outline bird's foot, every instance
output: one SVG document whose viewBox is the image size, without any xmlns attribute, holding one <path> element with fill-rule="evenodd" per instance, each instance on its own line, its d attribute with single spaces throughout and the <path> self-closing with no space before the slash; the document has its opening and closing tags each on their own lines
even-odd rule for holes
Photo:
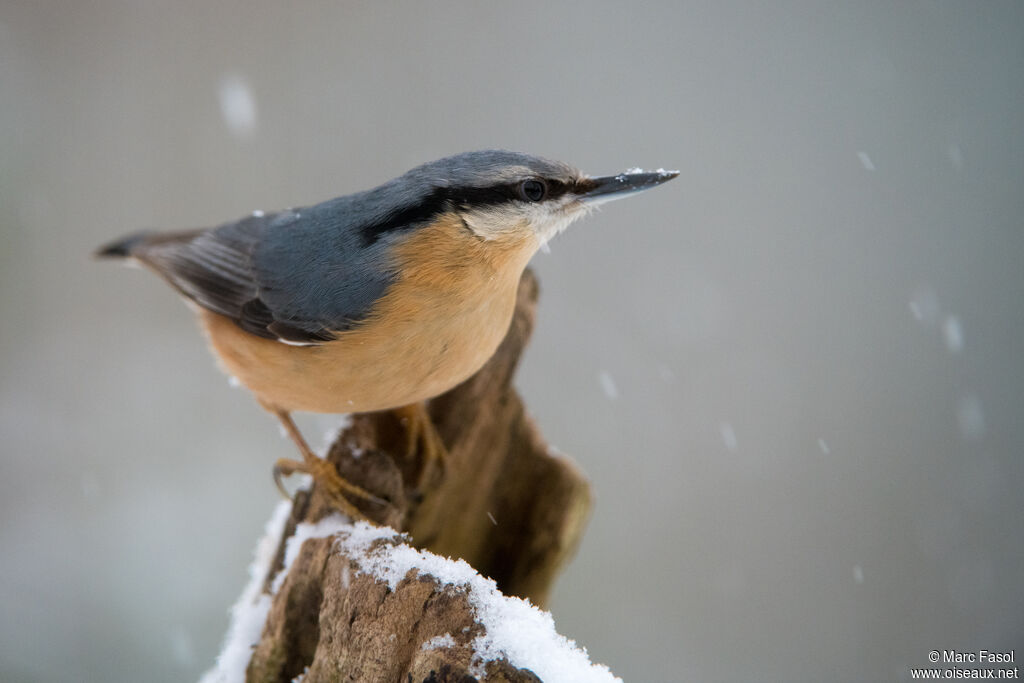
<svg viewBox="0 0 1024 683">
<path fill-rule="evenodd" d="M 416 485 L 417 489 L 422 489 L 435 466 L 445 467 L 448 456 L 448 452 L 426 408 L 425 403 L 415 403 L 394 410 L 395 415 L 399 418 L 406 430 L 406 457 L 412 459 L 419 454 L 419 465 Z"/>
<path fill-rule="evenodd" d="M 275 464 L 273 470 L 274 481 L 281 493 L 287 498 L 292 498 L 283 485 L 282 478 L 297 473 L 309 474 L 325 497 L 336 507 L 355 520 L 366 519 L 366 515 L 359 510 L 348 498 L 357 497 L 372 501 L 386 506 L 387 501 L 344 479 L 330 462 L 317 458 L 313 460 L 301 461 L 281 458 Z"/>
</svg>

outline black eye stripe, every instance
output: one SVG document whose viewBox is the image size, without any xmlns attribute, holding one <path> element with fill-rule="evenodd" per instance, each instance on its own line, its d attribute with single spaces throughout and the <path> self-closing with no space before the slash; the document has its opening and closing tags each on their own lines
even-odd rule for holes
<svg viewBox="0 0 1024 683">
<path fill-rule="evenodd" d="M 552 199 L 557 198 L 565 194 L 569 189 L 569 185 L 561 181 L 557 180 L 546 179 L 547 190 L 546 199 Z"/>
<path fill-rule="evenodd" d="M 447 188 L 444 194 L 452 203 L 461 208 L 469 208 L 491 206 L 507 202 L 519 198 L 518 191 L 518 184 L 504 184 L 487 187 L 475 187 Z"/>
<path fill-rule="evenodd" d="M 419 201 L 408 204 L 375 222 L 364 225 L 361 229 L 364 244 L 369 245 L 388 234 L 402 232 L 430 222 L 446 211 L 454 209 L 468 209 L 489 207 L 512 201 L 525 202 L 520 192 L 522 181 L 518 181 L 485 187 L 439 187 L 421 197 Z M 567 193 L 575 186 L 559 180 L 544 178 L 547 189 L 544 200 L 555 199 Z"/>
<path fill-rule="evenodd" d="M 451 202 L 459 207 L 470 208 L 491 206 L 513 200 L 523 201 L 521 190 L 523 181 L 508 183 L 486 187 L 468 188 L 447 188 L 446 194 Z M 543 199 L 553 199 L 564 195 L 569 189 L 569 185 L 559 180 L 542 179 L 547 189 Z"/>
</svg>

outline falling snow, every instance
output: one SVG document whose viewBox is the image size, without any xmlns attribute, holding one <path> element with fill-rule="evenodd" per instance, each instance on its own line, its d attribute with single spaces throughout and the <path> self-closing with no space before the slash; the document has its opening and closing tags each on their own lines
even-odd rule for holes
<svg viewBox="0 0 1024 683">
<path fill-rule="evenodd" d="M 932 325 L 936 323 L 940 310 L 939 302 L 936 294 L 930 287 L 922 286 L 915 291 L 909 302 L 909 308 L 915 320 L 925 325 Z"/>
<path fill-rule="evenodd" d="M 99 479 L 94 472 L 89 471 L 82 474 L 80 482 L 81 491 L 84 498 L 93 498 L 97 496 L 100 490 Z"/>
<path fill-rule="evenodd" d="M 230 74 L 223 77 L 220 83 L 218 92 L 222 116 L 229 130 L 236 138 L 243 139 L 251 137 L 255 133 L 257 126 L 257 110 L 254 96 L 247 80 L 236 74 Z"/>
<path fill-rule="evenodd" d="M 719 426 L 720 435 L 723 443 L 727 450 L 734 452 L 737 450 L 738 444 L 736 433 L 732 425 L 728 422 L 722 421 Z"/>
<path fill-rule="evenodd" d="M 984 436 L 986 429 L 985 418 L 980 400 L 975 394 L 966 394 L 958 400 L 956 415 L 959 432 L 964 439 L 971 440 L 978 439 Z"/>
<path fill-rule="evenodd" d="M 958 144 L 950 144 L 947 150 L 947 155 L 951 165 L 957 172 L 963 169 L 963 157 L 961 149 Z"/>
<path fill-rule="evenodd" d="M 190 667 L 194 665 L 195 661 L 195 647 L 190 633 L 182 626 L 178 626 L 171 634 L 170 639 L 172 655 L 177 663 L 183 667 Z"/>
<path fill-rule="evenodd" d="M 959 353 L 963 348 L 964 340 L 962 327 L 957 316 L 947 315 L 943 322 L 942 329 L 942 334 L 947 348 L 950 353 Z"/>
<path fill-rule="evenodd" d="M 658 374 L 661 380 L 666 383 L 671 383 L 675 378 L 675 372 L 668 365 L 663 363 L 658 365 Z"/>
<path fill-rule="evenodd" d="M 599 380 L 603 391 L 606 397 L 610 400 L 614 400 L 618 398 L 619 392 L 613 377 L 606 371 L 602 370 L 599 374 Z"/>
<path fill-rule="evenodd" d="M 864 169 L 870 172 L 876 171 L 876 167 L 867 153 L 863 151 L 858 151 L 857 155 Z"/>
</svg>

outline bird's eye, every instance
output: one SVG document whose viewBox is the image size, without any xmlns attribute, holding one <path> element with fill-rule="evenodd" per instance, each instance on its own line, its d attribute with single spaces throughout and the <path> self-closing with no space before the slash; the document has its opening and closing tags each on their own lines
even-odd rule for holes
<svg viewBox="0 0 1024 683">
<path fill-rule="evenodd" d="M 528 201 L 535 202 L 541 201 L 547 195 L 547 189 L 546 185 L 543 181 L 536 179 L 531 179 L 523 182 L 520 186 L 520 194 L 522 198 Z"/>
</svg>

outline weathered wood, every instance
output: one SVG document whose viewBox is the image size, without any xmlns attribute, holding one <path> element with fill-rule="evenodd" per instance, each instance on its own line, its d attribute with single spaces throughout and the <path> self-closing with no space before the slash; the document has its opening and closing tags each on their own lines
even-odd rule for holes
<svg viewBox="0 0 1024 683">
<path fill-rule="evenodd" d="M 493 358 L 473 378 L 430 402 L 429 411 L 450 454 L 445 462 L 424 473 L 404 456 L 406 432 L 391 413 L 357 415 L 327 454 L 343 476 L 391 502 L 387 505 L 355 500 L 370 519 L 408 533 L 416 547 L 469 562 L 478 572 L 495 580 L 504 595 L 528 598 L 536 605 L 545 605 L 554 579 L 578 545 L 590 505 L 589 485 L 568 457 L 551 453 L 512 386 L 514 371 L 533 327 L 538 285 L 530 271 L 521 280 L 515 316 L 507 336 Z M 288 681 L 306 671 L 305 681 L 470 681 L 471 642 L 482 630 L 464 593 L 412 571 L 394 590 L 358 569 L 358 558 L 346 556 L 328 537 L 307 539 L 275 594 L 262 635 L 248 668 L 249 681 Z M 298 493 L 274 563 L 265 581 L 265 592 L 283 565 L 286 541 L 301 522 L 315 522 L 331 512 L 315 489 Z M 484 681 L 537 681 L 533 673 L 499 661 L 488 663 Z M 432 638 L 448 634 L 455 638 L 451 647 L 422 648 Z"/>
</svg>

